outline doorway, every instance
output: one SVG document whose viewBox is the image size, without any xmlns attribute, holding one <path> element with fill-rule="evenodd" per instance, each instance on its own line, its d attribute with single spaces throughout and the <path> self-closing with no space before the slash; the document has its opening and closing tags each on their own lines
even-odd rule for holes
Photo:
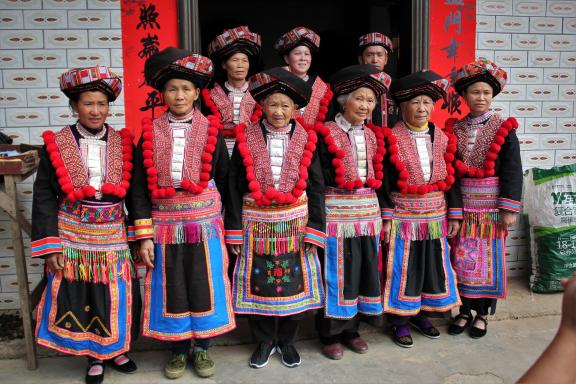
<svg viewBox="0 0 576 384">
<path fill-rule="evenodd" d="M 317 74 L 327 82 L 332 74 L 343 67 L 357 63 L 357 44 L 359 36 L 376 31 L 386 34 L 394 41 L 395 51 L 390 55 L 386 70 L 393 78 L 401 77 L 410 73 L 412 64 L 411 39 L 412 1 L 398 0 L 365 0 L 361 2 L 341 4 L 330 0 L 298 0 L 274 3 L 267 0 L 242 1 L 232 0 L 198 0 L 198 17 L 201 34 L 200 38 L 201 52 L 206 55 L 206 48 L 211 40 L 225 29 L 247 24 L 251 30 L 262 35 L 262 68 L 285 65 L 272 47 L 280 35 L 297 26 L 307 26 L 321 36 L 320 53 L 313 58 L 311 73 Z"/>
</svg>

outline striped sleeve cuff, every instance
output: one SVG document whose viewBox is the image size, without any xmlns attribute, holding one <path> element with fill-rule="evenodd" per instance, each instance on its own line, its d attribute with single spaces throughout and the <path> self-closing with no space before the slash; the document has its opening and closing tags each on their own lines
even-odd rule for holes
<svg viewBox="0 0 576 384">
<path fill-rule="evenodd" d="M 381 211 L 381 218 L 384 220 L 391 220 L 393 216 L 394 209 L 388 208 L 382 208 Z"/>
<path fill-rule="evenodd" d="M 310 227 L 306 227 L 305 231 L 304 242 L 306 242 L 324 248 L 326 236 L 324 232 L 316 230 Z"/>
<path fill-rule="evenodd" d="M 228 244 L 235 244 L 242 245 L 243 243 L 243 231 L 241 230 L 225 230 L 225 243 Z"/>
<path fill-rule="evenodd" d="M 153 230 L 152 219 L 140 219 L 134 221 L 134 231 L 133 240 L 149 239 L 153 237 Z M 130 232 L 130 227 L 129 230 Z"/>
<path fill-rule="evenodd" d="M 61 241 L 59 237 L 47 237 L 37 240 L 31 242 L 31 257 L 40 257 L 45 256 L 49 254 L 58 252 L 62 252 L 62 246 Z"/>
<path fill-rule="evenodd" d="M 448 219 L 455 220 L 462 220 L 463 218 L 463 213 L 462 208 L 449 208 L 448 213 Z"/>
<path fill-rule="evenodd" d="M 135 237 L 135 227 L 131 225 L 128 225 L 127 230 L 127 238 L 128 242 L 132 242 L 136 240 Z"/>
<path fill-rule="evenodd" d="M 513 212 L 518 213 L 521 211 L 521 202 L 505 198 L 500 197 L 499 199 L 498 197 L 498 208 Z"/>
</svg>

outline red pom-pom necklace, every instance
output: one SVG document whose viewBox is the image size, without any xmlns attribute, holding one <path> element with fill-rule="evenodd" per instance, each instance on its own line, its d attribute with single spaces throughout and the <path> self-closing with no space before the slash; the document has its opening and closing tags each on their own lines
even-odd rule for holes
<svg viewBox="0 0 576 384">
<path fill-rule="evenodd" d="M 374 189 L 378 189 L 382 184 L 382 180 L 384 176 L 382 162 L 386 152 L 385 145 L 385 134 L 382 128 L 371 123 L 367 124 L 366 127 L 373 131 L 376 137 L 377 145 L 377 150 L 372 160 L 375 178 L 367 178 L 365 184 L 359 179 L 346 181 L 344 176 L 345 172 L 344 161 L 345 151 L 337 146 L 329 128 L 321 123 L 317 123 L 314 127 L 317 133 L 323 136 L 324 142 L 326 145 L 329 153 L 333 155 L 332 163 L 335 173 L 335 181 L 338 188 L 349 190 L 363 188 L 365 185 Z"/>
<path fill-rule="evenodd" d="M 459 177 L 464 176 L 475 178 L 491 177 L 495 175 L 495 163 L 502 146 L 510 132 L 518 128 L 518 121 L 513 117 L 509 117 L 499 127 L 486 155 L 483 168 L 469 166 L 459 159 L 455 160 L 456 175 Z M 449 119 L 446 123 L 448 129 L 452 130 L 456 119 Z"/>
<path fill-rule="evenodd" d="M 301 118 L 296 119 L 304 128 L 308 135 L 307 140 L 299 166 L 299 178 L 290 192 L 281 192 L 273 187 L 269 187 L 266 191 L 262 191 L 260 182 L 256 179 L 253 166 L 254 162 L 250 151 L 246 143 L 246 124 L 239 124 L 236 128 L 236 137 L 238 150 L 242 158 L 246 171 L 246 176 L 251 195 L 257 204 L 263 206 L 269 206 L 274 202 L 278 204 L 293 204 L 304 192 L 307 186 L 308 171 L 315 148 L 316 150 L 317 137 L 316 133 L 311 125 L 304 124 Z"/>
<path fill-rule="evenodd" d="M 410 184 L 408 181 L 410 174 L 406 165 L 400 158 L 398 154 L 399 151 L 396 138 L 393 132 L 390 128 L 383 128 L 389 145 L 388 149 L 391 163 L 394 164 L 399 174 L 398 177 L 397 186 L 402 194 L 418 194 L 423 195 L 435 191 L 447 191 L 455 181 L 454 174 L 455 170 L 452 164 L 456 151 L 456 136 L 449 131 L 444 132 L 448 138 L 448 143 L 444 157 L 446 164 L 447 175 L 444 180 L 440 180 L 434 183 L 423 185 Z"/>
<path fill-rule="evenodd" d="M 63 160 L 58 146 L 55 139 L 55 132 L 48 130 L 42 134 L 50 160 L 58 178 L 58 182 L 67 199 L 73 202 L 94 197 L 97 191 L 94 187 L 88 184 L 75 188 L 70 176 L 70 174 Z M 101 191 L 103 194 L 116 196 L 121 199 L 125 197 L 130 184 L 130 180 L 132 176 L 131 172 L 133 168 L 132 159 L 132 136 L 129 130 L 125 128 L 120 131 L 122 146 L 122 179 L 119 184 L 114 184 L 107 182 L 102 184 Z"/>
</svg>

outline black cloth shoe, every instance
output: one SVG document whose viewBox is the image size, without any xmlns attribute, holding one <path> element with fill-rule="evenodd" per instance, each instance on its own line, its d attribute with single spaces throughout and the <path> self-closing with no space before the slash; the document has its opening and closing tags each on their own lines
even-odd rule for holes
<svg viewBox="0 0 576 384">
<path fill-rule="evenodd" d="M 275 348 L 282 357 L 282 363 L 286 366 L 291 368 L 301 365 L 301 358 L 295 347 L 291 344 L 286 345 L 279 345 Z"/>
<path fill-rule="evenodd" d="M 115 358 L 108 360 L 108 362 L 113 368 L 119 372 L 123 373 L 128 374 L 134 373 L 137 369 L 137 367 L 134 361 L 129 358 L 126 354 L 121 355 L 115 357 Z M 129 361 L 127 361 L 122 364 L 119 364 L 115 361 L 118 359 L 123 360 L 123 358 L 127 359 Z"/>
<path fill-rule="evenodd" d="M 249 362 L 249 366 L 256 369 L 262 368 L 268 364 L 270 356 L 276 351 L 274 343 L 267 343 L 263 342 L 259 343 L 256 349 L 252 355 Z"/>
<path fill-rule="evenodd" d="M 88 384 L 100 384 L 103 382 L 104 376 L 104 362 L 101 360 L 89 359 L 88 365 L 85 378 L 85 383 Z M 102 372 L 101 374 L 97 375 L 89 375 L 89 372 L 91 368 L 96 366 L 101 366 Z"/>
<path fill-rule="evenodd" d="M 469 314 L 458 314 L 450 325 L 448 329 L 448 334 L 453 335 L 458 335 L 462 333 L 468 327 L 469 327 L 472 321 L 472 316 Z M 458 320 L 465 320 L 465 324 L 463 325 L 459 325 L 457 324 L 461 321 Z"/>
<path fill-rule="evenodd" d="M 392 337 L 394 342 L 399 346 L 405 348 L 410 348 L 414 346 L 413 342 L 408 325 L 402 325 L 400 326 L 392 326 Z"/>
<path fill-rule="evenodd" d="M 440 337 L 440 333 L 437 328 L 434 327 L 426 318 L 421 316 L 413 317 L 409 322 L 409 324 L 418 330 L 424 336 L 432 339 L 436 339 Z"/>
<path fill-rule="evenodd" d="M 484 318 L 478 315 L 476 315 L 474 319 L 474 321 L 470 329 L 469 336 L 475 339 L 476 339 L 480 338 L 486 335 L 487 331 L 487 320 Z M 485 327 L 484 329 L 478 328 L 473 325 L 475 325 L 477 321 L 481 321 L 485 323 Z"/>
</svg>

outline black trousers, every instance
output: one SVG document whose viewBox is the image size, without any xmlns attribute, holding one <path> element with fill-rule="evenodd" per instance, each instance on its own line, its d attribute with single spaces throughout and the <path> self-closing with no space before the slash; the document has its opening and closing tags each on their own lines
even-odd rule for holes
<svg viewBox="0 0 576 384">
<path fill-rule="evenodd" d="M 265 342 L 266 343 L 274 342 L 283 345 L 289 345 L 294 343 L 296 338 L 299 327 L 299 323 L 303 316 L 301 313 L 296 315 L 288 316 L 249 316 L 248 320 L 251 331 L 256 342 L 259 343 Z"/>
<path fill-rule="evenodd" d="M 359 328 L 360 320 L 359 316 L 356 316 L 350 319 L 338 319 L 325 317 L 323 311 L 320 311 L 316 316 L 315 323 L 319 338 L 322 344 L 327 345 L 341 342 L 346 340 L 350 340 L 359 337 L 358 328 Z"/>
<path fill-rule="evenodd" d="M 387 320 L 390 325 L 395 326 L 403 326 L 408 325 L 408 322 L 413 318 L 422 318 L 426 319 L 425 315 L 421 313 L 416 314 L 418 315 L 412 316 L 401 316 L 393 314 L 387 314 Z"/>
<path fill-rule="evenodd" d="M 459 310 L 460 313 L 466 315 L 471 315 L 471 311 L 475 311 L 478 315 L 483 316 L 487 316 L 489 313 L 494 316 L 496 309 L 497 299 L 485 298 L 473 298 L 461 297 L 462 304 Z"/>
</svg>

